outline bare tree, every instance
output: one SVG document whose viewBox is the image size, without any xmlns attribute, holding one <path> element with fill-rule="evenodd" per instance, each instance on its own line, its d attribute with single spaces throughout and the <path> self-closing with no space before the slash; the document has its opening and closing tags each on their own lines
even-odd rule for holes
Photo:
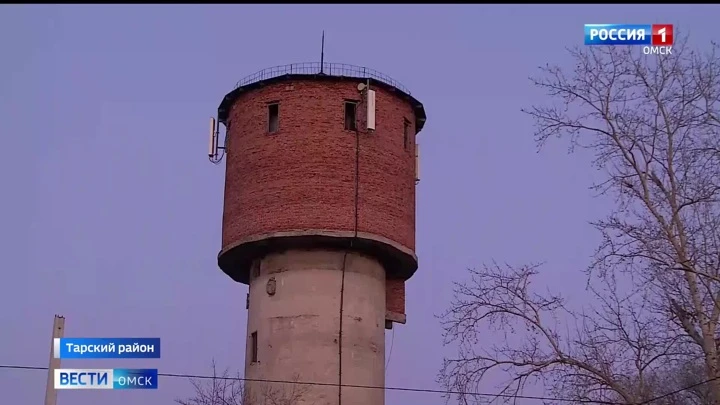
<svg viewBox="0 0 720 405">
<path fill-rule="evenodd" d="M 293 383 L 283 383 L 281 387 L 276 383 L 267 382 L 263 383 L 258 383 L 259 396 L 253 395 L 252 390 L 249 390 L 249 396 L 250 400 L 249 405 L 294 405 L 302 402 L 311 387 L 306 384 L 299 384 L 299 376 L 296 374 L 293 378 Z"/>
<path fill-rule="evenodd" d="M 643 55 L 631 47 L 592 47 L 570 50 L 576 64 L 572 73 L 555 66 L 547 66 L 533 83 L 547 92 L 554 104 L 523 110 L 535 119 L 539 147 L 552 137 L 568 138 L 571 148 L 586 148 L 594 154 L 593 164 L 607 175 L 605 182 L 592 186 L 596 192 L 616 197 L 616 209 L 605 219 L 592 223 L 604 237 L 589 268 L 589 288 L 597 304 L 584 311 L 570 311 L 560 295 L 540 294 L 530 286 L 539 266 L 500 266 L 495 264 L 471 271 L 472 281 L 456 284 L 455 299 L 443 317 L 446 343 L 459 343 L 458 357 L 447 359 L 438 379 L 448 388 L 459 391 L 471 390 L 493 371 L 503 371 L 511 376 L 501 392 L 511 399 L 529 382 L 537 379 L 555 396 L 587 401 L 638 404 L 664 394 L 669 387 L 657 382 L 663 371 L 698 361 L 706 384 L 706 403 L 720 405 L 720 361 L 717 341 L 720 312 L 720 60 L 716 43 L 705 53 L 693 51 L 684 37 L 673 48 L 672 55 Z M 487 328 L 509 333 L 520 327 L 528 329 L 528 337 L 517 343 L 509 336 L 502 345 L 491 347 L 477 343 Z M 473 399 L 461 394 L 459 400 L 467 402 Z"/>
<path fill-rule="evenodd" d="M 706 378 L 704 367 L 702 361 L 687 361 L 689 362 L 679 363 L 675 367 L 658 371 L 649 381 L 654 385 L 655 392 L 665 392 L 671 394 L 653 401 L 653 405 L 708 405 L 712 404 L 711 387 L 707 384 L 703 384 Z"/>
<path fill-rule="evenodd" d="M 480 392 L 479 383 L 486 377 L 510 372 L 510 378 L 503 386 L 497 397 L 477 398 L 466 395 L 458 396 L 463 404 L 482 399 L 512 399 L 521 394 L 528 383 L 541 383 L 556 397 L 599 403 L 639 403 L 665 392 L 655 392 L 654 375 L 671 366 L 670 358 L 689 359 L 693 354 L 671 327 L 670 321 L 664 321 L 654 314 L 647 296 L 641 291 L 622 292 L 612 278 L 606 278 L 588 288 L 599 304 L 583 313 L 569 309 L 561 296 L 550 292 L 539 294 L 531 289 L 532 281 L 538 270 L 538 265 L 517 267 L 494 264 L 472 271 L 469 282 L 456 284 L 455 297 L 450 309 L 442 316 L 446 340 L 460 342 L 458 357 L 446 360 L 440 374 L 442 383 L 453 392 Z M 505 335 L 500 344 L 489 345 L 481 340 L 488 330 L 500 331 Z M 522 339 L 515 338 L 522 332 Z"/>
<path fill-rule="evenodd" d="M 277 382 L 250 381 L 246 383 L 239 373 L 231 375 L 228 369 L 218 374 L 214 359 L 212 365 L 212 375 L 208 378 L 195 378 L 190 380 L 195 392 L 193 396 L 187 399 L 177 399 L 176 403 L 180 405 L 294 405 L 300 403 L 304 395 L 309 391 L 309 385 L 300 383 L 297 374 L 292 382 L 285 383 Z"/>
<path fill-rule="evenodd" d="M 212 360 L 212 374 L 210 378 L 202 379 L 194 378 L 190 380 L 195 392 L 193 397 L 186 399 L 179 399 L 175 402 L 180 405 L 248 405 L 247 397 L 244 388 L 243 381 L 238 372 L 235 376 L 231 375 L 228 369 L 218 374 L 215 360 Z"/>
</svg>

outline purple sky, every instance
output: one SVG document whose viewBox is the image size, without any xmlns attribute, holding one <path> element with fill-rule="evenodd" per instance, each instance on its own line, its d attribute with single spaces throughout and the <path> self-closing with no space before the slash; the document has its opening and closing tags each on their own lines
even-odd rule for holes
<svg viewBox="0 0 720 405">
<path fill-rule="evenodd" d="M 690 32 L 694 43 L 707 43 L 717 32 L 718 6 L 366 6 L 356 6 L 136 6 L 0 6 L 0 180 L 4 186 L 0 251 L 0 364 L 47 366 L 53 314 L 66 316 L 66 337 L 158 336 L 163 340 L 163 359 L 139 361 L 128 360 L 64 361 L 65 368 L 156 367 L 166 373 L 207 373 L 213 356 L 222 367 L 243 368 L 246 320 L 245 286 L 233 282 L 216 267 L 216 255 L 220 246 L 224 166 L 212 166 L 206 159 L 207 121 L 236 80 L 268 66 L 318 60 L 321 31 L 326 30 L 326 61 L 370 66 L 400 81 L 425 105 L 429 120 L 418 140 L 422 146 L 421 181 L 418 187 L 417 242 L 420 268 L 407 287 L 408 325 L 396 327 L 386 384 L 437 389 L 435 379 L 444 351 L 436 315 L 448 306 L 452 281 L 464 278 L 465 269 L 493 259 L 510 262 L 547 261 L 543 282 L 577 300 L 583 299 L 584 269 L 599 238 L 586 222 L 604 215 L 610 202 L 593 198 L 587 187 L 600 176 L 591 169 L 586 154 L 567 155 L 566 145 L 556 141 L 538 155 L 532 140 L 532 123 L 519 109 L 544 99 L 526 80 L 540 64 L 569 62 L 563 47 L 582 44 L 584 23 L 673 23 Z M 190 393 L 190 385 L 184 380 L 164 378 L 158 391 L 112 392 L 67 391 L 59 393 L 59 405 L 157 405 Z M 6 404 L 38 404 L 44 399 L 45 371 L 0 370 L 0 391 Z M 389 391 L 387 405 L 442 403 L 438 395 Z"/>
</svg>

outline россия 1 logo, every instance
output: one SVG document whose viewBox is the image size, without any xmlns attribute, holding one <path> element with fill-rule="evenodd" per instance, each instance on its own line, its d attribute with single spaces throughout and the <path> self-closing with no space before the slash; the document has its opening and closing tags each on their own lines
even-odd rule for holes
<svg viewBox="0 0 720 405">
<path fill-rule="evenodd" d="M 671 54 L 674 36 L 672 24 L 646 24 L 642 25 L 634 24 L 584 24 L 584 45 L 643 45 L 643 54 L 660 54 L 662 55 Z"/>
</svg>

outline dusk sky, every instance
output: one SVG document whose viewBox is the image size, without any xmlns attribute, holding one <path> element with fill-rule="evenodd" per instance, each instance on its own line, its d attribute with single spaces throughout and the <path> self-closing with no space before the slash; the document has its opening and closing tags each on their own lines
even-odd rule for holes
<svg viewBox="0 0 720 405">
<path fill-rule="evenodd" d="M 319 61 L 322 29 L 326 32 L 325 61 L 372 67 L 403 83 L 424 104 L 429 119 L 418 139 L 422 148 L 421 180 L 417 188 L 417 252 L 420 268 L 407 285 L 407 323 L 386 332 L 387 386 L 440 389 L 435 380 L 444 354 L 453 354 L 454 347 L 443 347 L 437 315 L 449 306 L 453 281 L 463 280 L 469 268 L 494 260 L 507 263 L 546 262 L 540 282 L 582 305 L 586 267 L 599 239 L 587 222 L 607 214 L 611 201 L 594 197 L 588 186 L 601 175 L 591 168 L 587 153 L 568 154 L 566 142 L 553 142 L 537 154 L 531 121 L 520 109 L 546 100 L 527 80 L 541 64 L 571 64 L 564 47 L 583 45 L 583 23 L 671 23 L 691 35 L 691 41 L 701 47 L 718 38 L 719 6 L 527 6 L 308 6 L 0 6 L 0 177 L 4 192 L 1 212 L 0 365 L 48 366 L 53 314 L 66 316 L 66 337 L 161 337 L 163 358 L 159 360 L 63 360 L 63 368 L 157 367 L 161 373 L 209 374 L 213 357 L 220 367 L 243 371 L 246 327 L 246 286 L 231 281 L 216 265 L 220 246 L 224 166 L 207 162 L 208 117 L 215 116 L 221 99 L 242 77 L 278 64 Z M 193 392 L 187 380 L 165 377 L 157 391 L 60 391 L 58 405 L 166 405 Z M 42 403 L 47 372 L 0 369 L 1 402 L 14 405 Z M 439 394 L 387 392 L 387 405 L 426 405 L 443 403 Z M 482 391 L 497 391 L 491 381 Z M 481 339 L 492 344 L 493 335 Z"/>
</svg>

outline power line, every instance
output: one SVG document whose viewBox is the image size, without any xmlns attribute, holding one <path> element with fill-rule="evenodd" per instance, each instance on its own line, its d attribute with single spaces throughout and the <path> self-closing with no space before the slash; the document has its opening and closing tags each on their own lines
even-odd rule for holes
<svg viewBox="0 0 720 405">
<path fill-rule="evenodd" d="M 453 395 L 462 395 L 488 397 L 537 400 L 612 405 L 626 405 L 625 403 L 608 401 L 582 400 L 526 395 L 498 394 L 430 389 L 403 387 L 357 385 L 347 384 L 296 381 L 284 380 L 257 379 L 238 377 L 224 377 L 204 375 L 199 375 L 172 373 L 158 373 L 158 376 L 174 378 L 230 380 L 252 382 L 307 385 L 370 389 L 379 389 L 387 391 L 395 391 L 440 394 Z M 679 389 L 675 391 L 641 402 L 636 405 L 645 405 L 653 402 L 708 383 L 720 378 L 717 377 Z M 9 365 L 0 365 L 0 369 L 31 370 L 48 370 L 48 367 Z"/>
<path fill-rule="evenodd" d="M 477 396 L 541 400 L 547 400 L 568 402 L 585 403 L 612 405 L 626 405 L 621 403 L 602 401 L 579 400 L 560 398 L 556 398 L 537 396 L 502 394 L 479 393 L 475 392 L 449 391 L 442 390 L 402 387 L 390 387 L 346 384 L 296 381 L 284 380 L 256 379 L 239 377 L 224 377 L 204 375 L 178 374 L 176 373 L 158 373 L 158 376 L 176 378 L 205 379 L 230 380 L 240 381 L 291 384 L 350 388 L 379 389 L 389 391 L 398 391 L 424 393 Z M 0 369 L 41 370 L 47 370 L 47 367 L 5 365 L 0 365 Z"/>
</svg>

